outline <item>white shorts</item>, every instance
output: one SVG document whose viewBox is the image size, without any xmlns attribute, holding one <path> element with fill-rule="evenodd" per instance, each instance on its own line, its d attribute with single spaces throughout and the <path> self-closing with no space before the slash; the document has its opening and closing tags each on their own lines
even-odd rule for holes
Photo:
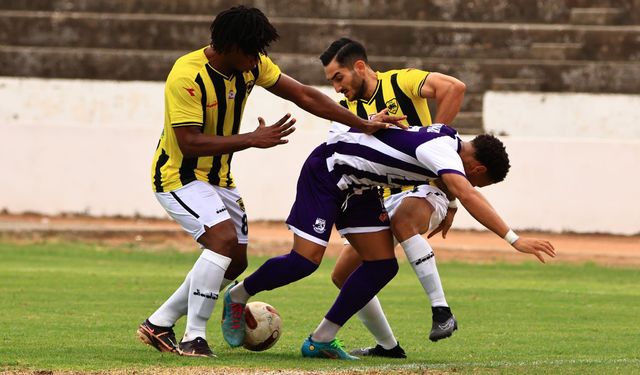
<svg viewBox="0 0 640 375">
<path fill-rule="evenodd" d="M 237 188 L 226 188 L 212 185 L 202 181 L 196 180 L 180 188 L 170 192 L 155 193 L 156 197 L 162 206 L 173 219 L 181 225 L 183 229 L 187 232 L 196 240 L 205 232 L 205 227 L 211 227 L 227 219 L 231 219 L 236 229 L 239 244 L 248 244 L 248 223 L 243 202 Z"/>
<path fill-rule="evenodd" d="M 434 209 L 430 219 L 428 231 L 435 229 L 444 219 L 447 213 L 449 201 L 445 193 L 438 188 L 430 185 L 420 185 L 411 190 L 391 195 L 384 200 L 384 205 L 392 221 L 397 209 L 405 198 L 411 197 L 422 198 L 426 200 Z M 344 245 L 350 244 L 345 240 Z"/>
</svg>

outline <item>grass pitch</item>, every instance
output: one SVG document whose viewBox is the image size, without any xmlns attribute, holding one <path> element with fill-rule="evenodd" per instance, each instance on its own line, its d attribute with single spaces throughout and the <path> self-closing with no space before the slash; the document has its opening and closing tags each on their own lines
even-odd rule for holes
<svg viewBox="0 0 640 375">
<path fill-rule="evenodd" d="M 256 371 L 295 369 L 314 372 L 403 373 L 432 371 L 466 373 L 626 373 L 640 373 L 640 269 L 604 268 L 591 264 L 578 265 L 525 263 L 521 265 L 441 263 L 439 267 L 449 302 L 459 321 L 459 330 L 450 338 L 433 344 L 426 339 L 430 328 L 430 311 L 423 292 L 408 264 L 402 263 L 400 273 L 379 296 L 394 330 L 409 358 L 404 360 L 365 359 L 355 362 L 301 359 L 299 350 L 302 340 L 314 329 L 337 295 L 329 276 L 335 259 L 325 259 L 319 270 L 308 278 L 278 290 L 261 294 L 253 299 L 266 301 L 278 308 L 284 320 L 284 334 L 273 349 L 260 353 L 228 348 L 223 342 L 219 329 L 221 303 L 217 304 L 208 328 L 208 339 L 218 359 L 194 359 L 159 353 L 137 341 L 135 334 L 136 326 L 166 299 L 182 281 L 199 254 L 168 251 L 150 251 L 133 247 L 114 248 L 74 243 L 50 243 L 21 246 L 0 241 L 0 371 L 66 370 L 84 372 L 134 371 L 171 373 L 185 369 L 201 371 L 223 367 Z M 355 317 L 339 333 L 348 348 L 371 345 L 373 340 Z M 252 257 L 250 261 L 250 271 L 259 266 L 266 258 Z M 178 338 L 183 333 L 183 319 L 175 326 Z"/>
</svg>

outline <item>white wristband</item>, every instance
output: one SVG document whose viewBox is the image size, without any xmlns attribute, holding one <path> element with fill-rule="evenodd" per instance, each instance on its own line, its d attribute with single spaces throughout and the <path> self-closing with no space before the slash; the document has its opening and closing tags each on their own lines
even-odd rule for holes
<svg viewBox="0 0 640 375">
<path fill-rule="evenodd" d="M 503 239 L 511 245 L 513 245 L 519 238 L 519 237 L 514 231 L 510 229 L 507 233 L 503 238 Z"/>
<path fill-rule="evenodd" d="M 448 206 L 448 208 L 458 208 L 457 203 L 457 199 L 452 199 L 454 200 L 449 201 Z"/>
</svg>

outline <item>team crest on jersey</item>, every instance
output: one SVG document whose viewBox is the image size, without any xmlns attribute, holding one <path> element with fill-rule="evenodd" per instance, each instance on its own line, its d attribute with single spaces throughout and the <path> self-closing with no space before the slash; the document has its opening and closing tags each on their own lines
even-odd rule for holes
<svg viewBox="0 0 640 375">
<path fill-rule="evenodd" d="M 321 234 L 325 232 L 326 230 L 326 220 L 319 218 L 317 218 L 313 226 L 314 231 L 319 234 Z"/>
<path fill-rule="evenodd" d="M 251 80 L 246 83 L 246 89 L 247 93 L 250 93 L 255 85 L 255 81 L 253 80 Z"/>
<path fill-rule="evenodd" d="M 398 112 L 399 106 L 397 101 L 396 98 L 392 98 L 394 99 L 391 99 L 385 103 L 390 113 L 395 115 Z"/>
<path fill-rule="evenodd" d="M 246 212 L 244 204 L 242 198 L 239 198 L 236 202 L 241 210 L 244 212 Z"/>
<path fill-rule="evenodd" d="M 236 95 L 237 94 L 233 91 L 229 91 L 228 95 L 228 99 L 234 99 Z"/>
</svg>

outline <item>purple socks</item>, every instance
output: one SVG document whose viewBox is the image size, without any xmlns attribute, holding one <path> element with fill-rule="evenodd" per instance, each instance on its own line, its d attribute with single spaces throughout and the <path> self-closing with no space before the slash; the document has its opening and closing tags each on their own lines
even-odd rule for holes
<svg viewBox="0 0 640 375">
<path fill-rule="evenodd" d="M 348 278 L 341 289 L 340 293 L 333 305 L 325 317 L 328 320 L 341 326 L 345 324 L 347 320 L 366 305 L 396 274 L 398 270 L 398 266 L 397 259 L 389 259 L 374 261 L 364 261 Z"/>
<path fill-rule="evenodd" d="M 319 266 L 292 250 L 289 254 L 284 255 L 272 258 L 268 260 L 258 269 L 253 273 L 243 280 L 243 284 L 246 291 L 252 296 L 264 290 L 271 290 L 291 283 L 301 279 L 313 273 Z"/>
</svg>

